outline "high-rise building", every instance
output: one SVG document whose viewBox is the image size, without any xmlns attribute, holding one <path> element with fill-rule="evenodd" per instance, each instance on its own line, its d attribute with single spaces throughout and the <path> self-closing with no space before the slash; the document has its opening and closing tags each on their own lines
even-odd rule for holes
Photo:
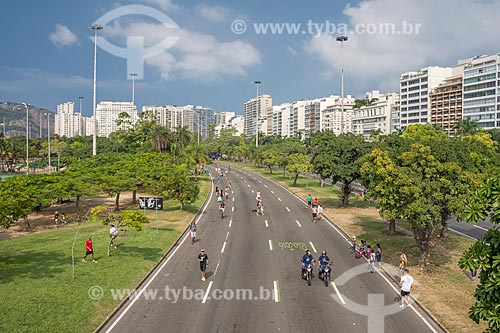
<svg viewBox="0 0 500 333">
<path fill-rule="evenodd" d="M 456 75 L 448 78 L 442 83 L 430 92 L 431 106 L 431 124 L 441 126 L 448 136 L 454 136 L 454 126 L 456 121 L 462 119 L 462 113 L 463 75 Z"/>
<path fill-rule="evenodd" d="M 307 102 L 305 106 L 304 119 L 304 134 L 305 138 L 309 138 L 312 134 L 321 130 L 321 115 L 324 110 L 328 107 L 334 105 L 340 97 L 331 95 L 333 96 L 314 99 Z"/>
<path fill-rule="evenodd" d="M 352 132 L 352 122 L 353 108 L 356 100 L 349 95 L 344 96 L 344 101 L 342 105 L 342 98 L 336 95 L 334 99 L 334 104 L 329 105 L 321 112 L 320 125 L 320 131 L 331 131 L 338 135 L 345 133 Z"/>
<path fill-rule="evenodd" d="M 434 66 L 424 68 L 417 72 L 411 72 L 403 73 L 400 78 L 400 99 L 401 129 L 406 129 L 409 125 L 419 123 L 430 123 L 430 115 L 431 103 L 429 95 L 431 90 L 435 88 L 447 78 L 452 75 L 452 69 L 448 67 L 438 67 Z"/>
<path fill-rule="evenodd" d="M 381 94 L 377 91 L 366 93 L 366 100 L 369 102 L 365 105 L 353 110 L 353 116 L 352 121 L 354 134 L 362 135 L 368 141 L 371 135 L 377 132 L 384 135 L 387 135 L 394 131 L 396 127 L 393 121 L 394 107 L 399 100 L 399 93 L 393 93 Z"/>
<path fill-rule="evenodd" d="M 500 76 L 500 53 L 487 56 L 479 56 L 465 60 L 459 61 L 459 65 L 464 65 L 463 80 L 463 103 L 462 105 L 463 119 L 468 120 L 475 121 L 479 127 L 485 129 L 500 128 L 500 93 L 499 89 L 500 85 L 496 78 Z"/>
<path fill-rule="evenodd" d="M 267 135 L 272 135 L 272 115 L 273 111 L 272 102 L 272 96 L 264 94 L 251 99 L 244 103 L 244 133 L 249 137 L 256 134 L 257 123 L 258 125 L 259 131 Z"/>
<path fill-rule="evenodd" d="M 61 104 L 57 105 L 57 112 L 55 116 L 55 126 L 54 133 L 60 136 L 71 137 L 80 136 L 85 135 L 84 130 L 84 126 L 82 117 L 80 113 L 74 113 L 74 102 L 66 102 Z"/>
<path fill-rule="evenodd" d="M 136 123 L 137 119 L 137 107 L 130 102 L 116 102 L 102 101 L 96 106 L 97 130 L 97 136 L 102 137 L 108 137 L 112 133 L 119 130 L 128 128 Z M 121 118 L 123 122 L 119 126 L 117 122 Z"/>
<path fill-rule="evenodd" d="M 209 132 L 209 125 L 215 123 L 214 114 L 213 109 L 207 107 L 188 105 L 183 106 L 169 105 L 162 106 L 143 106 L 142 112 L 151 111 L 154 113 L 158 124 L 167 128 L 171 131 L 175 131 L 177 127 L 185 127 L 192 132 L 199 131 L 201 136 L 204 138 L 208 136 Z"/>
</svg>

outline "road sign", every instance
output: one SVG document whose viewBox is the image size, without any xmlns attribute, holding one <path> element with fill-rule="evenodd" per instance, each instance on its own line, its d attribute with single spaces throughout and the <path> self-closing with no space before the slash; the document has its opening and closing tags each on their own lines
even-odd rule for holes
<svg viewBox="0 0 500 333">
<path fill-rule="evenodd" d="M 163 208 L 163 199 L 161 198 L 140 197 L 139 199 L 139 203 L 140 209 L 151 210 L 162 210 Z"/>
</svg>

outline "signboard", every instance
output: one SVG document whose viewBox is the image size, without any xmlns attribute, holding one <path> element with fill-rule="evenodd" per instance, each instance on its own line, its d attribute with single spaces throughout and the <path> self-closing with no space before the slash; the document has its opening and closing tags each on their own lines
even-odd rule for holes
<svg viewBox="0 0 500 333">
<path fill-rule="evenodd" d="M 140 209 L 151 210 L 162 210 L 163 208 L 163 199 L 161 198 L 157 198 L 151 197 L 153 198 L 145 197 L 140 197 L 139 199 L 139 203 Z"/>
</svg>

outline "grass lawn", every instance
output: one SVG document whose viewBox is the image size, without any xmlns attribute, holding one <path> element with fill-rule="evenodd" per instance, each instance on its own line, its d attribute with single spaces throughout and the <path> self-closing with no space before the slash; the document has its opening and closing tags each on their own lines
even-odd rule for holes
<svg viewBox="0 0 500 333">
<path fill-rule="evenodd" d="M 111 257 L 106 256 L 109 228 L 100 224 L 69 225 L 29 235 L 0 241 L 0 293 L 1 297 L 0 332 L 93 332 L 106 317 L 121 301 L 112 299 L 109 289 L 125 288 L 133 289 L 137 284 L 156 263 L 177 238 L 202 205 L 209 190 L 210 183 L 206 175 L 200 182 L 200 198 L 193 204 L 180 211 L 176 202 L 166 201 L 164 210 L 158 212 L 158 235 L 156 231 L 156 216 L 154 211 L 146 212 L 151 222 L 144 231 L 127 230 L 126 237 L 118 237 L 118 250 L 111 250 Z M 85 253 L 85 241 L 90 233 L 92 237 L 97 263 L 82 262 L 82 258 Z M 99 286 L 105 291 L 102 300 L 91 300 L 87 291 L 93 286 Z M 72 246 L 76 233 L 75 258 L 75 279 L 72 273 Z"/>
<path fill-rule="evenodd" d="M 477 333 L 485 330 L 487 326 L 475 324 L 468 316 L 468 310 L 475 300 L 473 296 L 478 281 L 471 282 L 469 273 L 464 274 L 458 267 L 458 261 L 463 251 L 473 244 L 473 240 L 451 233 L 447 239 L 435 239 L 431 245 L 429 264 L 424 271 L 420 271 L 418 264 L 419 251 L 416 245 L 410 228 L 407 223 L 397 224 L 397 235 L 391 235 L 387 233 L 388 225 L 379 215 L 378 210 L 370 202 L 356 195 L 351 196 L 349 206 L 343 207 L 338 197 L 339 191 L 336 187 L 326 184 L 321 188 L 319 181 L 303 177 L 299 177 L 296 187 L 292 187 L 293 181 L 293 175 L 283 175 L 283 170 L 273 170 L 272 176 L 267 168 L 257 168 L 248 164 L 238 163 L 238 165 L 265 176 L 288 188 L 305 200 L 310 192 L 313 198 L 317 197 L 320 203 L 324 208 L 324 214 L 351 236 L 356 235 L 358 239 L 366 239 L 373 248 L 376 243 L 380 243 L 382 247 L 384 267 L 391 273 L 395 272 L 395 268 L 399 263 L 399 254 L 402 249 L 406 249 L 409 259 L 410 271 L 416 281 L 415 294 L 420 302 L 451 332 L 469 333 Z"/>
</svg>

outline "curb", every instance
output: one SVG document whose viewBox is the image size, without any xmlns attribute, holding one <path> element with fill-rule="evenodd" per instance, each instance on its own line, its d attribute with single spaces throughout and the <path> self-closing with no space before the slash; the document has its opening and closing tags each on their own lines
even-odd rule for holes
<svg viewBox="0 0 500 333">
<path fill-rule="evenodd" d="M 146 275 L 145 277 L 140 280 L 140 281 L 133 290 L 134 291 L 138 290 L 149 278 L 157 269 L 160 265 L 165 259 L 171 253 L 174 248 L 178 246 L 179 242 L 189 230 L 189 224 L 201 215 L 201 211 L 202 212 L 210 197 L 213 190 L 213 184 L 214 183 L 210 182 L 210 189 L 203 203 L 195 216 L 191 219 L 189 223 L 185 228 L 180 235 L 175 241 L 168 249 L 165 253 L 161 258 Z M 94 332 L 100 332 L 110 321 L 126 304 L 130 300 L 130 295 L 127 295 L 120 303 L 105 319 L 98 327 Z"/>
<path fill-rule="evenodd" d="M 437 326 L 445 333 L 449 333 L 449 332 L 428 309 L 417 300 L 412 297 L 413 302 L 418 305 L 418 306 L 434 323 Z M 266 179 L 272 182 L 276 185 L 282 188 L 297 198 L 305 204 L 308 203 L 298 195 L 286 187 L 262 175 L 247 169 L 246 170 Z M 346 240 L 351 238 L 343 229 L 338 226 L 333 222 L 325 215 L 322 217 L 336 230 L 343 236 Z M 393 276 L 388 273 L 382 265 L 382 269 L 385 275 L 390 281 L 395 282 L 392 284 L 399 288 L 399 286 Z"/>
</svg>

